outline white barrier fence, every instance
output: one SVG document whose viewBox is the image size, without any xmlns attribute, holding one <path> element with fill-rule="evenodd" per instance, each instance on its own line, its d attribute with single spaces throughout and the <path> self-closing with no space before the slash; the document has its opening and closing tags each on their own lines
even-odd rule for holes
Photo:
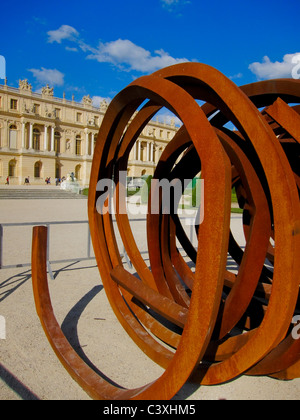
<svg viewBox="0 0 300 420">
<path fill-rule="evenodd" d="M 19 261 L 15 264 L 5 264 L 4 260 L 5 238 L 4 230 L 8 228 L 16 228 L 40 226 L 47 226 L 48 230 L 47 247 L 47 268 L 51 279 L 54 279 L 51 264 L 64 263 L 87 261 L 95 259 L 91 245 L 91 239 L 88 221 L 53 221 L 51 222 L 35 222 L 13 223 L 4 223 L 0 224 L 0 269 L 6 269 L 27 267 L 31 267 L 31 262 L 25 261 Z M 86 225 L 86 231 L 85 235 L 86 245 L 86 254 L 73 258 L 50 259 L 50 248 L 51 228 L 55 226 L 65 226 L 67 225 L 73 225 L 77 226 L 82 225 Z M 192 240 L 194 228 L 194 218 L 183 218 L 186 225 L 190 227 L 190 239 Z M 131 269 L 132 265 L 127 254 L 124 245 L 123 247 L 121 256 Z M 146 222 L 145 218 L 141 219 L 131 219 L 130 222 Z"/>
<path fill-rule="evenodd" d="M 53 275 L 51 267 L 51 264 L 60 263 L 75 262 L 94 259 L 95 257 L 91 255 L 91 240 L 88 221 L 55 221 L 51 222 L 36 222 L 14 223 L 4 223 L 0 224 L 0 269 L 18 268 L 23 267 L 27 267 L 31 266 L 31 262 L 20 262 L 16 264 L 4 264 L 3 253 L 4 255 L 4 228 L 17 227 L 21 228 L 22 227 L 29 226 L 33 227 L 42 225 L 43 226 L 47 226 L 48 230 L 47 257 L 47 266 L 50 277 L 53 279 Z M 50 248 L 51 226 L 61 226 L 63 225 L 87 225 L 87 231 L 86 236 L 87 250 L 86 255 L 76 258 L 58 259 L 50 260 L 49 254 L 50 252 Z"/>
</svg>

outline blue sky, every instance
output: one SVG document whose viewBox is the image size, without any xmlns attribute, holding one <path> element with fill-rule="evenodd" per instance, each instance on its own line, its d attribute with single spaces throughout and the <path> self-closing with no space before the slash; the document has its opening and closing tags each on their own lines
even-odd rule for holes
<svg viewBox="0 0 300 420">
<path fill-rule="evenodd" d="M 228 1 L 214 0 L 210 1 L 196 0 L 105 0 L 91 1 L 65 0 L 37 1 L 29 0 L 16 2 L 2 2 L 0 9 L 1 16 L 0 33 L 0 55 L 5 56 L 8 85 L 18 87 L 18 80 L 27 78 L 33 87 L 33 91 L 38 91 L 48 83 L 54 90 L 54 95 L 61 98 L 64 91 L 67 99 L 81 100 L 83 96 L 89 94 L 97 105 L 102 98 L 110 99 L 137 77 L 150 73 L 162 67 L 184 61 L 197 61 L 213 66 L 229 77 L 238 85 L 275 77 L 291 77 L 294 55 L 300 52 L 300 32 L 299 28 L 300 0 L 238 0 Z"/>
</svg>

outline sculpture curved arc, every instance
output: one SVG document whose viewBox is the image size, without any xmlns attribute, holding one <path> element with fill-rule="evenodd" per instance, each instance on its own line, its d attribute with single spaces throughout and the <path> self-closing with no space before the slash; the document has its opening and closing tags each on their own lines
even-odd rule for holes
<svg viewBox="0 0 300 420">
<path fill-rule="evenodd" d="M 86 366 L 66 341 L 54 316 L 49 295 L 45 263 L 46 233 L 45 228 L 35 228 L 33 238 L 32 271 L 36 307 L 47 336 L 57 355 L 73 378 L 94 398 L 109 399 L 171 399 L 189 378 L 203 385 L 220 384 L 242 374 L 268 375 L 282 379 L 299 377 L 299 343 L 288 333 L 295 311 L 299 310 L 300 238 L 299 173 L 297 167 L 299 152 L 299 109 L 288 104 L 300 102 L 300 81 L 290 80 L 267 81 L 239 87 L 215 69 L 200 63 L 184 63 L 163 69 L 136 80 L 116 96 L 108 108 L 99 131 L 93 159 L 88 204 L 89 222 L 95 254 L 101 278 L 112 309 L 125 330 L 143 352 L 166 370 L 156 381 L 136 389 L 126 390 L 109 383 Z M 151 268 L 143 261 L 131 230 L 128 215 L 122 213 L 126 206 L 123 186 L 119 181 L 118 172 L 127 168 L 129 153 L 144 127 L 162 107 L 166 107 L 182 120 L 183 126 L 169 143 L 156 168 L 154 179 L 182 180 L 201 171 L 205 182 L 204 221 L 196 226 L 198 250 L 191 244 L 174 209 L 171 214 L 164 214 L 163 201 L 159 201 L 159 214 L 152 214 L 149 206 L 147 221 L 148 246 Z M 246 243 L 245 251 L 241 249 L 230 231 L 231 184 L 236 185 L 240 205 L 243 210 L 243 226 Z M 111 214 L 103 209 L 113 200 L 117 211 L 116 220 L 124 246 L 137 272 L 135 277 L 123 266 Z M 99 207 L 97 186 L 100 179 L 116 180 L 115 195 L 109 193 L 105 202 Z M 236 275 L 226 268 L 227 252 L 240 264 Z M 177 248 L 178 239 L 196 268 L 192 271 Z M 252 328 L 252 306 L 260 308 L 260 318 Z M 239 131 L 232 131 L 223 126 L 230 120 Z M 231 335 L 231 328 L 239 328 L 241 333 L 235 337 Z M 150 191 L 150 198 L 158 193 L 154 183 Z M 264 256 L 269 259 L 273 269 L 264 265 Z M 207 102 L 201 108 L 197 102 L 198 98 Z"/>
</svg>

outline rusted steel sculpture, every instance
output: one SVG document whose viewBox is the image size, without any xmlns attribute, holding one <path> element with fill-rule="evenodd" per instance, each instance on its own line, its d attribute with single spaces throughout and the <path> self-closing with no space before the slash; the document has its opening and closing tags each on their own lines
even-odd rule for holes
<svg viewBox="0 0 300 420">
<path fill-rule="evenodd" d="M 99 132 L 93 160 L 88 203 L 89 221 L 93 244 L 101 278 L 113 311 L 126 331 L 143 352 L 166 370 L 156 381 L 140 388 L 129 390 L 116 387 L 99 376 L 84 363 L 68 343 L 55 319 L 48 292 L 46 266 L 46 227 L 34 228 L 32 262 L 33 285 L 37 311 L 49 340 L 59 358 L 72 376 L 94 399 L 171 399 L 188 380 L 205 385 L 219 384 L 242 375 L 266 375 L 283 379 L 300 378 L 300 340 L 294 335 L 296 315 L 300 314 L 299 295 L 300 267 L 300 210 L 299 201 L 300 179 L 299 165 L 300 117 L 300 81 L 289 79 L 272 80 L 239 87 L 215 69 L 199 63 L 187 63 L 170 67 L 136 80 L 116 96 L 108 108 Z M 194 248 L 185 234 L 175 208 L 168 212 L 164 211 L 163 197 L 159 196 L 159 211 L 154 213 L 149 209 L 147 217 L 147 238 L 151 270 L 142 257 L 131 230 L 125 204 L 124 187 L 119 178 L 120 171 L 126 171 L 130 151 L 145 126 L 162 107 L 169 108 L 182 122 L 182 126 L 166 148 L 156 168 L 154 180 L 168 179 L 175 182 L 194 178 L 200 171 L 205 183 L 204 220 L 196 226 L 198 246 Z M 231 188 L 236 187 L 239 203 L 243 211 L 243 223 L 246 245 L 244 250 L 236 242 L 230 228 Z M 123 266 L 110 213 L 105 210 L 112 199 L 115 203 L 117 224 L 126 251 L 136 271 L 135 277 Z M 113 179 L 116 186 L 99 208 L 97 184 L 100 179 Z M 228 253 L 238 264 L 237 275 L 226 268 Z M 177 239 L 195 266 L 193 271 L 178 250 Z M 227 129 L 227 122 L 232 122 L 236 130 Z M 153 183 L 149 199 L 157 192 Z M 201 107 L 198 100 L 206 102 Z"/>
</svg>

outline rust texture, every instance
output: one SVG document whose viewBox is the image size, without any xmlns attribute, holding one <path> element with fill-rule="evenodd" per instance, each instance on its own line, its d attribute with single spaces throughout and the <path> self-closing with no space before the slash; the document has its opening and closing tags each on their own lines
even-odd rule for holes
<svg viewBox="0 0 300 420">
<path fill-rule="evenodd" d="M 57 323 L 52 308 L 47 284 L 46 261 L 47 228 L 34 227 L 32 262 L 33 285 L 37 311 L 46 334 L 57 355 L 70 374 L 95 399 L 171 399 L 188 380 L 205 385 L 220 384 L 242 375 L 266 375 L 282 379 L 300 378 L 300 340 L 295 335 L 295 318 L 300 314 L 299 293 L 300 267 L 300 210 L 299 201 L 300 81 L 291 79 L 270 80 L 239 87 L 214 68 L 196 62 L 172 66 L 136 80 L 117 95 L 109 106 L 99 132 L 93 160 L 88 202 L 89 224 L 100 276 L 112 309 L 125 330 L 145 354 L 166 370 L 157 380 L 138 389 L 126 389 L 113 385 L 88 367 L 70 346 Z M 150 266 L 146 264 L 135 241 L 125 209 L 124 187 L 119 180 L 119 172 L 127 170 L 129 154 L 141 131 L 162 107 L 169 108 L 182 122 L 182 126 L 166 148 L 155 170 L 154 180 L 166 179 L 176 182 L 192 179 L 201 172 L 205 187 L 203 221 L 196 224 L 197 248 L 192 245 L 174 208 L 165 212 L 163 198 L 152 183 L 149 199 L 157 194 L 159 198 L 158 212 L 152 212 L 150 205 L 147 217 L 147 238 Z M 235 187 L 240 207 L 243 211 L 243 227 L 246 243 L 245 249 L 237 243 L 230 229 L 231 191 Z M 115 204 L 118 229 L 127 253 L 136 271 L 135 276 L 122 263 L 111 214 L 103 209 L 111 199 Z M 100 179 L 113 179 L 117 189 L 108 193 L 106 201 L 99 210 L 97 184 Z M 237 263 L 237 272 L 230 271 L 228 256 Z M 178 242 L 185 251 L 185 259 L 178 249 Z"/>
</svg>

